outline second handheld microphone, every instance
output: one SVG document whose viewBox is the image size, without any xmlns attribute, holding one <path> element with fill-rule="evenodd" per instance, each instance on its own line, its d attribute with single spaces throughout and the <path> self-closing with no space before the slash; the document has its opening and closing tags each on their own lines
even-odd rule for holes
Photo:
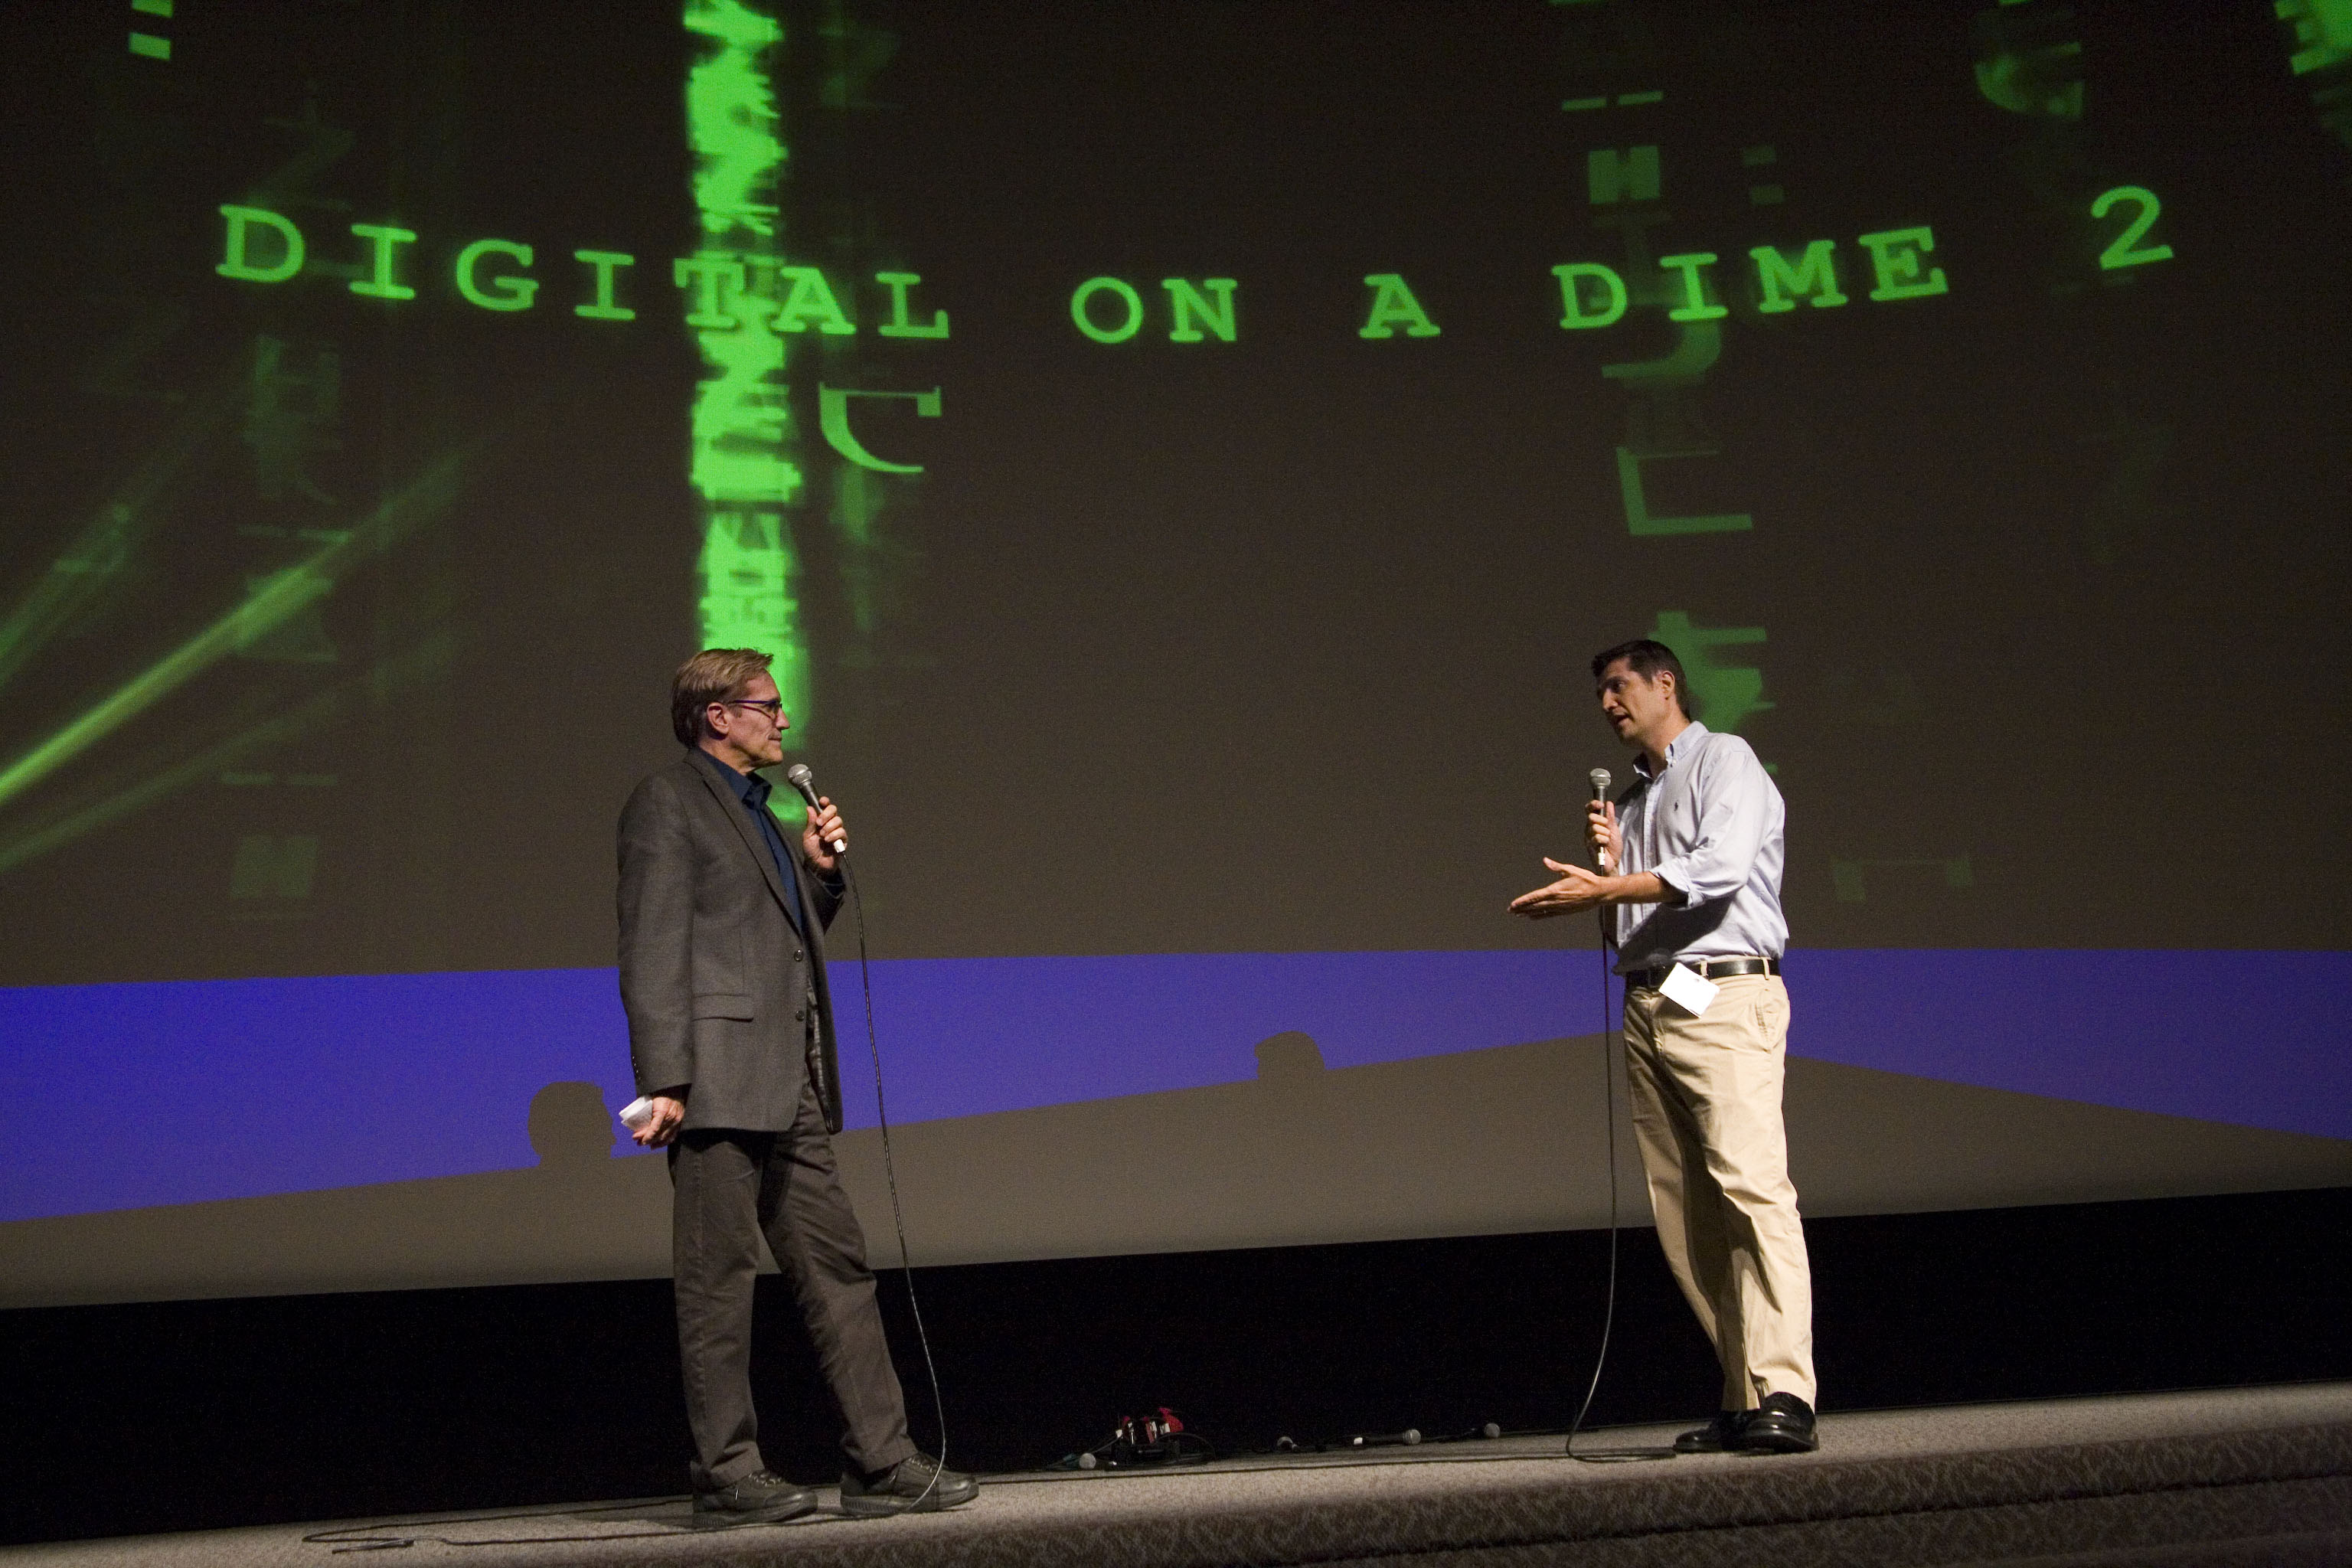
<svg viewBox="0 0 2352 1568">
<path fill-rule="evenodd" d="M 819 798 L 814 785 L 812 770 L 805 763 L 796 763 L 786 773 L 786 780 L 802 796 L 812 810 L 821 810 Z M 845 854 L 845 838 L 836 837 L 832 842 L 835 855 Z"/>
<path fill-rule="evenodd" d="M 1592 801 L 1597 804 L 1607 801 L 1612 780 L 1611 771 L 1605 768 L 1593 768 L 1589 774 Z M 1605 848 L 1597 847 L 1594 851 L 1597 870 L 1605 875 L 1612 871 Z"/>
</svg>

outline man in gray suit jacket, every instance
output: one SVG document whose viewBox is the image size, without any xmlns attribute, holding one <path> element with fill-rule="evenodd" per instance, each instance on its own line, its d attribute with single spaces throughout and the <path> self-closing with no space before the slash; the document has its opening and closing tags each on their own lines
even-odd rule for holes
<svg viewBox="0 0 2352 1568">
<path fill-rule="evenodd" d="M 753 1294 L 761 1237 L 791 1279 L 825 1376 L 845 1418 L 843 1510 L 860 1516 L 932 1510 L 970 1500 L 977 1484 L 916 1450 L 879 1317 L 861 1228 L 841 1187 L 830 1136 L 841 1124 L 822 934 L 839 906 L 845 825 L 829 798 L 808 809 L 789 840 L 766 805 L 770 786 L 754 770 L 780 763 L 788 721 L 764 653 L 712 648 L 689 658 L 672 679 L 672 726 L 688 754 L 639 783 L 618 822 L 620 980 L 637 1088 L 653 1107 L 635 1141 L 667 1150 L 674 1189 L 673 1243 L 677 1310 L 688 1412 L 698 1455 L 690 1468 L 697 1512 L 728 1521 L 779 1521 L 814 1509 L 816 1495 L 768 1471 L 760 1453 L 748 1373 Z"/>
</svg>

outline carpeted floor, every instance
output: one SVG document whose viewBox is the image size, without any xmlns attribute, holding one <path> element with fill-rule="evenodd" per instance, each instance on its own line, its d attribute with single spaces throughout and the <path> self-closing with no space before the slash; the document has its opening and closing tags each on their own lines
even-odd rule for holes
<svg viewBox="0 0 2352 1568">
<path fill-rule="evenodd" d="M 403 1563 L 460 1563 L 492 1568 L 708 1563 L 1150 1565 L 1388 1562 L 1417 1564 L 1835 1563 L 2109 1564 L 2140 1563 L 2352 1563 L 2352 1384 L 1829 1415 L 1819 1454 L 1798 1457 L 1689 1456 L 1659 1462 L 1574 1463 L 1554 1437 L 1513 1437 L 1342 1455 L 1285 1456 L 1145 1472 L 1056 1472 L 986 1478 L 976 1502 L 950 1514 L 859 1522 L 827 1510 L 787 1525 L 698 1531 L 684 1499 L 645 1500 L 330 1525 L 299 1525 L 0 1549 L 0 1568 L 292 1568 L 361 1552 Z M 1580 1438 L 1580 1451 L 1659 1447 L 1674 1428 L 1614 1429 Z"/>
</svg>

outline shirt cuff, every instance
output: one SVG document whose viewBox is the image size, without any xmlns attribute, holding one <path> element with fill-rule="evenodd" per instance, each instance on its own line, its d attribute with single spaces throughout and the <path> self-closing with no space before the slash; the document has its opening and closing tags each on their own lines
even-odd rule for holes
<svg viewBox="0 0 2352 1568">
<path fill-rule="evenodd" d="M 1673 896 L 1668 901 L 1669 907 L 1687 907 L 1692 901 L 1692 889 L 1687 869 L 1676 860 L 1671 860 L 1651 868 L 1652 874 L 1657 877 Z"/>
</svg>

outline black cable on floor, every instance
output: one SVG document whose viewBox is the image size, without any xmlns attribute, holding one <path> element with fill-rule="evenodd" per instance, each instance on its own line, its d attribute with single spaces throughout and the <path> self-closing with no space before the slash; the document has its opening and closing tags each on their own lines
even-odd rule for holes
<svg viewBox="0 0 2352 1568">
<path fill-rule="evenodd" d="M 796 1528 L 831 1523 L 854 1524 L 868 1521 L 831 1510 L 787 1521 L 725 1521 L 671 1525 L 655 1529 L 620 1529 L 602 1532 L 463 1538 L 435 1533 L 458 1526 L 514 1523 L 520 1521 L 581 1519 L 598 1513 L 617 1513 L 660 1507 L 690 1505 L 690 1496 L 682 1495 L 651 1500 L 447 1517 L 427 1521 L 342 1526 L 303 1535 L 302 1543 L 328 1546 L 331 1554 L 404 1549 L 425 1542 L 452 1548 L 596 1543 L 617 1541 L 677 1538 L 687 1535 L 787 1524 Z"/>
<path fill-rule="evenodd" d="M 666 1525 L 651 1529 L 619 1529 L 604 1532 L 463 1538 L 438 1533 L 457 1527 L 572 1519 L 690 1504 L 689 1495 L 679 1495 L 598 1504 L 551 1507 L 336 1527 L 304 1534 L 302 1542 L 327 1546 L 335 1553 L 403 1549 L 428 1543 L 452 1547 L 547 1545 L 677 1537 L 709 1531 L 871 1522 L 830 1510 L 774 1525 L 762 1521 Z M 1434 1464 L 1545 1464 L 1558 1461 L 1553 1454 L 1429 1452 L 1425 1450 L 1369 1456 L 1303 1454 L 1249 1463 L 1231 1458 L 1202 1464 L 992 1476 L 987 1482 L 991 1489 L 1123 1481 L 1371 1468 Z M 1513 1433 L 1507 1436 L 1524 1437 L 1538 1434 Z"/>
</svg>

